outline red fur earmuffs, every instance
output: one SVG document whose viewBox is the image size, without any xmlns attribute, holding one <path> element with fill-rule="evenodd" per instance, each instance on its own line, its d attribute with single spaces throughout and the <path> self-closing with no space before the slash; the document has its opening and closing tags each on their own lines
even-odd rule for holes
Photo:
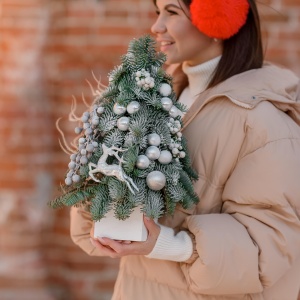
<svg viewBox="0 0 300 300">
<path fill-rule="evenodd" d="M 190 6 L 191 18 L 193 24 L 202 32 L 208 36 L 214 38 L 223 39 L 227 39 L 236 34 L 239 30 L 246 22 L 249 9 L 249 4 L 247 0 L 193 0 Z"/>
</svg>

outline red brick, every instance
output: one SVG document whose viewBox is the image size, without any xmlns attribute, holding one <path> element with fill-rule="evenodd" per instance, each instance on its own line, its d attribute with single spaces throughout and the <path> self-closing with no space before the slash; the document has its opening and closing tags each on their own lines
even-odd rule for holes
<svg viewBox="0 0 300 300">
<path fill-rule="evenodd" d="M 60 127 L 64 130 L 68 143 L 76 137 L 73 131 L 75 124 L 70 124 L 67 120 L 73 94 L 78 100 L 78 116 L 86 109 L 80 101 L 82 92 L 90 103 L 93 98 L 86 79 L 94 83 L 91 70 L 101 77 L 101 82 L 107 85 L 107 74 L 115 65 L 120 63 L 119 56 L 126 52 L 128 43 L 131 38 L 150 32 L 150 28 L 156 16 L 152 4 L 144 0 L 134 0 L 86 1 L 2 0 L 2 17 L 0 25 L 1 38 L 0 43 L 0 166 L 0 201 L 5 197 L 6 212 L 5 217 L 1 208 L 0 230 L 1 242 L 0 252 L 1 260 L 6 261 L 20 257 L 25 253 L 38 254 L 23 264 L 12 264 L 8 272 L 0 274 L 0 298 L 5 299 L 6 292 L 12 295 L 11 299 L 32 299 L 29 295 L 36 295 L 36 299 L 43 300 L 68 299 L 93 300 L 97 294 L 101 300 L 110 299 L 117 271 L 119 261 L 106 258 L 90 257 L 73 244 L 69 236 L 69 208 L 54 211 L 46 206 L 47 199 L 59 194 L 58 189 L 59 183 L 63 181 L 69 159 L 62 151 L 58 143 L 59 135 L 55 128 L 56 118 L 63 117 Z M 296 22 L 300 23 L 300 0 L 263 0 L 263 37 L 268 40 L 267 59 L 285 65 L 300 73 L 296 63 L 292 63 L 291 57 L 300 58 L 299 32 Z M 41 173 L 46 173 L 54 179 L 49 191 L 47 188 L 38 186 L 37 180 Z M 26 63 L 33 53 L 36 57 L 31 64 Z M 19 277 L 12 279 L 11 274 L 19 274 Z M 273 11 L 272 6 L 277 9 L 281 5 L 279 12 Z M 41 195 L 42 199 L 35 198 Z"/>
</svg>

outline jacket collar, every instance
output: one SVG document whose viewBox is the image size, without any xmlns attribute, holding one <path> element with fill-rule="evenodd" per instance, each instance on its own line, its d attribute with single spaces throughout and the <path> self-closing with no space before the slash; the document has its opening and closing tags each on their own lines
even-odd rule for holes
<svg viewBox="0 0 300 300">
<path fill-rule="evenodd" d="M 189 125 L 194 118 L 206 104 L 220 97 L 226 97 L 234 104 L 247 109 L 252 109 L 258 105 L 261 101 L 270 101 L 279 109 L 286 112 L 300 125 L 300 89 L 299 78 L 292 73 L 291 71 L 266 63 L 263 68 L 251 70 L 234 76 L 226 80 L 218 85 L 199 94 L 198 98 L 194 102 L 190 109 L 185 115 L 183 119 L 184 126 L 183 129 Z"/>
</svg>

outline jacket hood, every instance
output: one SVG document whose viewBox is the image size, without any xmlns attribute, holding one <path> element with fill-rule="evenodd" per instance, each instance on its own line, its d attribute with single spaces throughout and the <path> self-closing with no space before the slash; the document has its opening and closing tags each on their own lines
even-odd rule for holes
<svg viewBox="0 0 300 300">
<path fill-rule="evenodd" d="M 252 109 L 258 105 L 261 101 L 268 101 L 282 111 L 286 113 L 300 126 L 300 82 L 298 77 L 292 72 L 286 69 L 266 63 L 261 69 L 254 69 L 234 76 L 228 79 L 214 87 L 201 93 L 189 112 L 186 114 L 185 119 L 189 120 L 195 116 L 204 105 L 213 100 L 220 97 L 227 97 L 235 104 L 248 109 Z"/>
</svg>

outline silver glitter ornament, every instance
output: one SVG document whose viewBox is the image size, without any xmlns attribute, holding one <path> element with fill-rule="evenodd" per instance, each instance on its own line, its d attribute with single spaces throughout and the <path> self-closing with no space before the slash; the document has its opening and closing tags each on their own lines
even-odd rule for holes
<svg viewBox="0 0 300 300">
<path fill-rule="evenodd" d="M 169 164 L 172 160 L 172 155 L 168 150 L 165 150 L 161 151 L 161 153 L 158 159 L 158 161 L 162 164 Z"/>
<path fill-rule="evenodd" d="M 149 134 L 148 137 L 148 143 L 153 146 L 159 146 L 161 142 L 161 140 L 160 136 L 156 133 L 151 133 L 153 134 Z"/>
<path fill-rule="evenodd" d="M 151 146 L 147 148 L 146 152 L 146 156 L 151 160 L 155 160 L 159 158 L 160 154 L 160 150 L 155 146 Z"/>
<path fill-rule="evenodd" d="M 170 110 L 173 105 L 173 103 L 171 99 L 167 97 L 163 97 L 162 99 L 161 97 L 161 103 L 163 107 L 164 110 L 166 111 L 170 111 Z"/>
<path fill-rule="evenodd" d="M 130 121 L 128 117 L 120 117 L 122 118 L 118 119 L 117 124 L 118 129 L 122 131 L 127 131 L 129 127 L 129 121 Z"/>
<path fill-rule="evenodd" d="M 173 106 L 172 106 L 169 112 L 170 116 L 174 118 L 175 118 L 179 115 L 179 111 L 177 107 Z"/>
<path fill-rule="evenodd" d="M 136 162 L 136 165 L 138 169 L 143 169 L 141 170 L 148 168 L 150 164 L 150 162 L 149 158 L 145 155 L 139 155 Z"/>
<path fill-rule="evenodd" d="M 166 178 L 164 174 L 162 172 L 158 171 L 151 171 L 147 176 L 146 181 L 148 186 L 151 190 L 158 191 L 165 187 L 166 182 Z"/>
<path fill-rule="evenodd" d="M 113 108 L 114 113 L 118 115 L 121 115 L 125 113 L 126 111 L 126 107 L 123 106 L 118 103 L 115 103 L 114 107 Z"/>
<path fill-rule="evenodd" d="M 133 114 L 137 112 L 138 110 L 139 112 L 140 107 L 140 103 L 136 101 L 133 101 L 129 103 L 127 107 L 127 111 L 129 114 Z"/>
<path fill-rule="evenodd" d="M 160 86 L 159 91 L 161 95 L 166 97 L 170 95 L 172 91 L 172 89 L 170 85 L 166 83 L 164 83 Z"/>
</svg>

